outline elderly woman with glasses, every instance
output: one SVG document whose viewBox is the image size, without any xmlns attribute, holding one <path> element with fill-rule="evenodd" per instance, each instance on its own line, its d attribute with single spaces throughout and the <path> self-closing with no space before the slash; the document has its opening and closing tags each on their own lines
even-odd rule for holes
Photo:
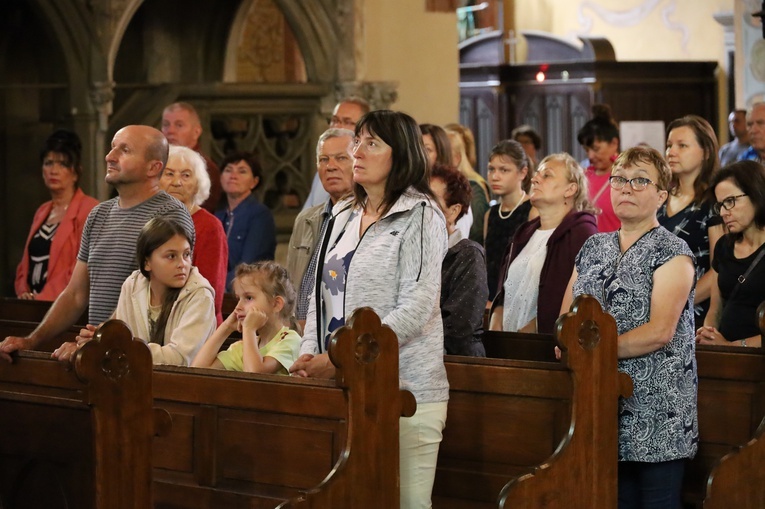
<svg viewBox="0 0 765 509">
<path fill-rule="evenodd" d="M 754 161 L 739 161 L 723 168 L 714 176 L 711 186 L 717 201 L 712 209 L 724 220 L 728 233 L 716 244 L 712 267 L 715 283 L 712 288 L 710 308 L 703 326 L 698 329 L 696 339 L 700 344 L 711 344 L 761 347 L 761 338 L 756 309 L 765 298 L 765 225 L 765 168 Z"/>
<path fill-rule="evenodd" d="M 662 155 L 654 149 L 640 146 L 628 149 L 616 159 L 610 178 L 610 196 L 614 211 L 622 226 L 618 231 L 594 235 L 586 241 L 577 257 L 575 268 L 561 310 L 567 312 L 574 297 L 583 294 L 592 294 L 617 321 L 619 369 L 631 376 L 634 386 L 633 395 L 619 401 L 618 486 L 619 508 L 680 508 L 682 482 L 685 460 L 694 456 L 697 450 L 698 434 L 696 397 L 697 391 L 693 312 L 695 271 L 692 253 L 685 242 L 658 224 L 657 212 L 667 199 L 671 172 Z"/>
</svg>

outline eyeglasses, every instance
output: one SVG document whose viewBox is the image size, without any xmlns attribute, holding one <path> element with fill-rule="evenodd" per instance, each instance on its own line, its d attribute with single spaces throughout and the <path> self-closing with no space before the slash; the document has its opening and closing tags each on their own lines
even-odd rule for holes
<svg viewBox="0 0 765 509">
<path fill-rule="evenodd" d="M 333 116 L 326 121 L 330 127 L 345 128 L 345 129 L 354 130 L 356 125 L 355 121 L 348 117 L 342 117 Z"/>
<path fill-rule="evenodd" d="M 736 200 L 741 197 L 747 196 L 744 192 L 743 194 L 732 196 L 726 198 L 720 202 L 716 202 L 713 206 L 713 212 L 717 215 L 719 215 L 722 209 L 729 210 L 733 209 L 736 204 Z"/>
<path fill-rule="evenodd" d="M 649 179 L 644 177 L 638 177 L 630 179 L 627 179 L 621 176 L 614 175 L 609 177 L 609 182 L 612 189 L 619 190 L 623 189 L 625 185 L 629 184 L 632 189 L 636 191 L 641 191 L 646 189 L 649 184 L 655 185 L 659 189 L 658 185 Z"/>
</svg>

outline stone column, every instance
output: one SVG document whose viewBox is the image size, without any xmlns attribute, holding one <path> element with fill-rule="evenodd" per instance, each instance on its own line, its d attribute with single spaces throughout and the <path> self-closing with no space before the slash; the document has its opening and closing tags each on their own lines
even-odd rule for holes
<svg viewBox="0 0 765 509">
<path fill-rule="evenodd" d="M 106 139 L 109 123 L 109 118 L 112 113 L 115 83 L 111 81 L 96 81 L 91 83 L 90 98 L 95 114 L 95 122 L 90 122 L 88 128 L 90 132 L 91 147 L 84 147 L 86 156 L 85 160 L 88 164 L 87 170 L 91 179 L 96 197 L 103 200 L 108 198 L 109 189 L 104 179 L 105 171 L 104 151 L 111 141 Z"/>
</svg>

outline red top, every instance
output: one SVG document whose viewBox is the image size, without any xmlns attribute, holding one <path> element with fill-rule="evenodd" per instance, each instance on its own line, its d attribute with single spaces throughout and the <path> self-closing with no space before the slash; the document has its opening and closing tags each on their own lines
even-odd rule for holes
<svg viewBox="0 0 765 509">
<path fill-rule="evenodd" d="M 85 194 L 79 187 L 75 193 L 57 230 L 51 241 L 47 280 L 43 290 L 36 296 L 36 300 L 54 301 L 67 285 L 72 275 L 79 250 L 82 231 L 88 215 L 91 210 L 99 201 Z M 28 250 L 29 242 L 42 225 L 50 213 L 53 204 L 49 200 L 39 207 L 35 214 L 20 263 L 17 268 L 15 283 L 15 289 L 17 296 L 30 291 L 27 280 L 29 268 L 29 257 Z"/>
<path fill-rule="evenodd" d="M 196 242 L 192 260 L 192 264 L 197 267 L 201 275 L 208 280 L 215 292 L 215 312 L 218 325 L 222 323 L 223 319 L 221 310 L 225 287 L 228 257 L 228 248 L 227 239 L 221 221 L 204 209 L 200 209 L 192 215 L 196 233 Z"/>
<path fill-rule="evenodd" d="M 594 168 L 588 168 L 586 172 L 589 188 L 589 198 L 600 211 L 597 215 L 597 220 L 598 232 L 611 232 L 619 229 L 621 225 L 620 221 L 615 215 L 611 199 L 609 180 L 611 175 L 609 171 L 599 175 L 596 174 Z"/>
</svg>

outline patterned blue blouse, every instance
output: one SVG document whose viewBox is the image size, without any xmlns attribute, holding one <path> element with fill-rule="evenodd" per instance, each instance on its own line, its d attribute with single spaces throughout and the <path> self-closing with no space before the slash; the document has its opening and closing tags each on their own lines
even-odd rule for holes
<svg viewBox="0 0 765 509">
<path fill-rule="evenodd" d="M 631 376 L 634 386 L 633 396 L 619 401 L 619 461 L 660 462 L 694 457 L 698 442 L 697 403 L 697 380 L 693 307 L 694 291 L 691 291 L 678 323 L 673 339 L 666 345 L 656 351 L 634 358 L 618 359 L 619 369 Z M 649 231 L 622 254 L 620 249 L 618 232 L 596 234 L 586 241 L 576 259 L 578 277 L 573 287 L 574 297 L 584 293 L 593 295 L 616 320 L 619 336 L 649 322 L 654 271 L 676 256 L 685 255 L 692 258 L 692 254 L 686 243 L 660 226 Z"/>
</svg>

